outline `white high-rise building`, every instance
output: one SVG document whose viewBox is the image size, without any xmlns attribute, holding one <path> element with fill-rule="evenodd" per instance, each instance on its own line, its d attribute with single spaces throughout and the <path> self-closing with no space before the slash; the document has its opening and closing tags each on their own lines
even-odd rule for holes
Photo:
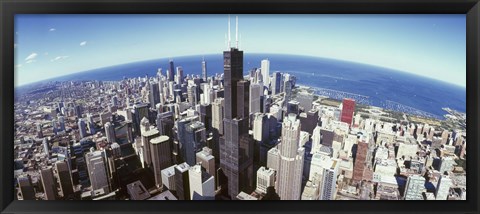
<svg viewBox="0 0 480 214">
<path fill-rule="evenodd" d="M 263 77 L 263 81 L 267 87 L 269 86 L 270 82 L 270 73 L 269 75 L 270 67 L 270 61 L 267 59 L 265 59 L 261 61 L 261 72 Z"/>
<path fill-rule="evenodd" d="M 250 113 L 262 112 L 261 111 L 261 97 L 263 94 L 263 84 L 257 83 L 252 83 L 251 85 L 250 83 L 249 103 L 249 107 Z"/>
<path fill-rule="evenodd" d="M 271 186 L 275 186 L 275 170 L 270 168 L 268 168 L 268 169 L 262 166 L 259 169 L 257 172 L 257 186 L 256 191 L 261 193 L 266 194 L 267 192 L 267 188 Z"/>
<path fill-rule="evenodd" d="M 407 182 L 405 187 L 405 191 L 404 196 L 405 200 L 423 200 L 422 192 L 423 193 L 425 189 L 425 178 L 419 175 L 413 175 L 408 177 Z"/>
<path fill-rule="evenodd" d="M 203 146 L 202 151 L 196 153 L 196 161 L 197 163 L 201 163 L 201 166 L 206 169 L 207 172 L 211 175 L 215 175 L 215 158 L 212 154 L 212 149 Z"/>
<path fill-rule="evenodd" d="M 337 177 L 339 166 L 340 164 L 335 160 L 333 160 L 330 167 L 324 169 L 322 177 L 322 181 L 320 185 L 321 185 L 320 200 L 334 200 L 336 193 L 336 185 Z"/>
<path fill-rule="evenodd" d="M 447 200 L 449 193 L 450 188 L 452 185 L 452 181 L 449 177 L 445 176 L 441 176 L 439 179 L 436 190 L 436 200 Z"/>
<path fill-rule="evenodd" d="M 173 165 L 169 167 L 162 170 L 161 171 L 162 184 L 169 190 L 176 191 L 175 174 L 175 167 L 178 165 Z"/>
<path fill-rule="evenodd" d="M 214 177 L 203 170 L 202 169 L 201 165 L 196 164 L 198 165 L 189 168 L 189 174 L 190 194 L 190 198 L 193 200 L 214 200 L 215 198 L 215 184 Z"/>
<path fill-rule="evenodd" d="M 115 142 L 116 141 L 115 132 L 113 125 L 109 122 L 106 122 L 105 125 L 105 132 L 107 139 L 108 142 L 111 143 Z"/>
<path fill-rule="evenodd" d="M 94 151 L 93 147 L 92 147 L 89 152 L 85 154 L 85 159 L 92 189 L 93 190 L 103 189 L 105 192 L 109 192 L 109 187 L 107 171 L 104 157 L 105 157 L 104 151 Z"/>
<path fill-rule="evenodd" d="M 282 141 L 279 145 L 280 155 L 279 168 L 277 176 L 277 188 L 276 188 L 281 200 L 299 200 L 301 196 L 301 189 L 303 169 L 304 153 L 304 149 L 303 147 L 299 149 L 299 144 L 301 127 L 300 120 L 296 119 L 296 114 L 289 114 L 282 124 Z"/>
<path fill-rule="evenodd" d="M 218 130 L 220 135 L 221 133 L 223 136 L 223 128 L 224 108 L 224 98 L 216 98 L 212 104 L 212 127 Z"/>
</svg>

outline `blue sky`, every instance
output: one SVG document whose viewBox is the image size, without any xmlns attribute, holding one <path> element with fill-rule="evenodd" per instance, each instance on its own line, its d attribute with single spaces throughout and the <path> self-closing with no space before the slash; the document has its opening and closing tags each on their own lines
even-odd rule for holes
<svg viewBox="0 0 480 214">
<path fill-rule="evenodd" d="M 316 56 L 357 62 L 390 68 L 433 78 L 465 87 L 466 83 L 466 20 L 464 14 L 449 14 L 447 15 L 239 15 L 240 47 L 246 53 L 277 53 Z M 23 15 L 15 16 L 15 86 L 87 70 L 113 65 L 152 59 L 190 55 L 219 54 L 226 49 L 225 36 L 227 29 L 227 15 L 59 15 L 48 14 L 37 15 Z M 232 15 L 232 41 L 235 40 L 235 19 Z"/>
</svg>

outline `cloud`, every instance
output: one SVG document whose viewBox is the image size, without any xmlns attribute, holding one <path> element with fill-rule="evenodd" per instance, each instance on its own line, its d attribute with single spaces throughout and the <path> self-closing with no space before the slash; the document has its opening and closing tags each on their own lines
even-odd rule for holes
<svg viewBox="0 0 480 214">
<path fill-rule="evenodd" d="M 87 43 L 87 41 L 84 41 L 80 43 L 80 46 L 85 46 Z"/>
<path fill-rule="evenodd" d="M 22 64 L 18 64 L 14 67 L 17 68 L 23 67 L 22 66 Z"/>
<path fill-rule="evenodd" d="M 49 53 L 47 52 L 45 52 L 44 55 L 49 55 Z"/>
<path fill-rule="evenodd" d="M 54 28 L 50 28 L 49 31 L 52 32 L 57 30 Z"/>
<path fill-rule="evenodd" d="M 58 56 L 56 57 L 52 59 L 51 58 L 51 62 L 55 62 L 55 61 L 67 59 L 69 56 Z"/>
<path fill-rule="evenodd" d="M 15 43 L 14 46 L 14 48 L 17 48 L 18 45 Z"/>
<path fill-rule="evenodd" d="M 30 55 L 25 58 L 25 61 L 30 61 L 36 58 L 38 55 L 37 53 L 31 53 Z"/>
<path fill-rule="evenodd" d="M 37 61 L 36 60 L 32 60 L 34 59 L 26 61 L 27 65 L 28 64 L 32 63 Z"/>
</svg>

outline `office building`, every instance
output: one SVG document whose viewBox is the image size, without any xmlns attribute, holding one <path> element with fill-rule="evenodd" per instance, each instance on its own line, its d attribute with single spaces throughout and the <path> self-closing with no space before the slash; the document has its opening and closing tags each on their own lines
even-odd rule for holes
<svg viewBox="0 0 480 214">
<path fill-rule="evenodd" d="M 109 182 L 106 164 L 104 151 L 98 151 L 100 150 L 95 151 L 92 147 L 89 152 L 85 154 L 85 160 L 88 171 L 88 173 L 90 180 L 92 191 L 98 190 L 99 189 L 103 189 L 106 193 L 110 192 L 109 187 Z"/>
<path fill-rule="evenodd" d="M 215 198 L 215 186 L 214 177 L 206 172 L 201 166 L 202 165 L 195 165 L 192 167 L 190 167 L 189 172 L 190 195 L 190 196 L 192 200 L 214 200 Z"/>
<path fill-rule="evenodd" d="M 56 184 L 53 173 L 52 167 L 47 167 L 45 168 L 40 170 L 40 172 L 44 194 L 45 200 L 56 200 L 57 198 L 57 193 L 58 195 Z"/>
<path fill-rule="evenodd" d="M 278 146 L 280 151 L 279 166 L 277 177 L 277 191 L 282 201 L 283 200 L 299 200 L 301 196 L 301 187 L 303 170 L 304 154 L 304 148 L 299 149 L 300 133 L 301 126 L 300 121 L 296 119 L 296 115 L 290 114 L 284 121 L 282 125 L 282 135 L 281 142 Z"/>
<path fill-rule="evenodd" d="M 105 128 L 105 134 L 107 138 L 107 142 L 111 143 L 116 142 L 115 129 L 113 125 L 109 122 L 108 122 L 104 124 Z"/>
<path fill-rule="evenodd" d="M 178 164 L 175 168 L 175 186 L 177 195 L 179 200 L 190 200 L 190 192 L 189 171 L 190 167 L 185 161 L 184 163 Z"/>
<path fill-rule="evenodd" d="M 176 83 L 180 85 L 183 84 L 183 79 L 184 75 L 183 68 L 181 66 L 177 66 L 179 67 L 176 67 L 176 71 L 177 71 L 176 76 L 177 80 L 176 78 Z"/>
<path fill-rule="evenodd" d="M 211 175 L 215 175 L 216 170 L 215 165 L 215 158 L 212 154 L 212 149 L 211 149 L 207 147 L 203 147 L 202 150 L 196 153 L 196 162 L 201 164 L 201 166 L 207 170 L 205 171 Z"/>
<path fill-rule="evenodd" d="M 81 118 L 80 118 L 78 122 L 78 126 L 79 130 L 80 138 L 85 138 L 87 136 L 86 125 L 85 121 Z"/>
<path fill-rule="evenodd" d="M 264 82 L 266 87 L 268 88 L 270 84 L 270 73 L 269 75 L 270 69 L 270 61 L 267 59 L 265 59 L 261 61 L 261 70 L 263 78 L 263 82 Z"/>
<path fill-rule="evenodd" d="M 176 191 L 175 168 L 178 165 L 173 165 L 171 166 L 166 168 L 162 170 L 161 171 L 162 183 L 164 187 L 173 192 L 175 192 Z"/>
<path fill-rule="evenodd" d="M 207 82 L 207 63 L 203 57 L 202 59 L 202 78 L 204 82 Z"/>
<path fill-rule="evenodd" d="M 55 170 L 57 173 L 58 181 L 61 193 L 64 199 L 68 199 L 73 197 L 73 192 L 74 194 L 73 187 L 73 183 L 70 169 L 67 162 L 63 161 L 57 161 L 55 164 Z"/>
<path fill-rule="evenodd" d="M 272 95 L 276 95 L 276 94 L 280 93 L 280 88 L 282 80 L 282 76 L 280 72 L 276 71 L 273 74 L 271 85 L 271 87 Z"/>
<path fill-rule="evenodd" d="M 425 178 L 419 175 L 412 175 L 408 177 L 407 182 L 405 186 L 404 199 L 407 200 L 422 200 L 424 199 L 422 194 L 425 190 Z"/>
<path fill-rule="evenodd" d="M 17 178 L 18 183 L 20 190 L 21 196 L 23 200 L 34 200 L 36 199 L 35 192 L 32 182 L 31 177 L 28 175 L 22 175 Z"/>
<path fill-rule="evenodd" d="M 444 175 L 439 178 L 438 183 L 436 188 L 435 197 L 436 200 L 447 200 L 450 190 L 451 185 L 452 187 L 452 181 L 448 176 L 444 176 Z"/>
<path fill-rule="evenodd" d="M 157 104 L 160 103 L 160 92 L 158 83 L 154 82 L 153 83 L 149 83 L 149 97 L 150 107 L 155 109 Z"/>
<path fill-rule="evenodd" d="M 213 101 L 212 106 L 212 127 L 217 130 L 220 135 L 223 135 L 223 128 L 224 108 L 224 98 L 217 98 Z"/>
<path fill-rule="evenodd" d="M 262 167 L 259 168 L 257 172 L 257 176 L 256 191 L 260 193 L 265 194 L 267 193 L 267 188 L 275 186 L 275 170 L 271 168 L 266 168 L 262 166 Z"/>
<path fill-rule="evenodd" d="M 159 136 L 159 131 L 156 129 L 151 129 L 142 132 L 141 143 L 142 152 L 143 154 L 144 168 L 148 168 L 152 167 L 152 155 L 151 148 L 150 144 L 151 140 Z"/>
<path fill-rule="evenodd" d="M 250 113 L 262 112 L 261 111 L 261 98 L 263 95 L 263 84 L 255 83 L 254 83 L 250 85 L 249 99 L 249 105 Z"/>
<path fill-rule="evenodd" d="M 168 136 L 163 135 L 158 137 L 157 137 L 150 140 L 151 150 L 151 155 L 152 159 L 155 178 L 155 183 L 158 187 L 162 187 L 162 177 L 161 170 L 162 170 L 172 165 L 171 148 L 169 143 L 170 139 Z"/>
<path fill-rule="evenodd" d="M 353 117 L 355 109 L 355 100 L 351 99 L 345 98 L 342 103 L 341 118 L 341 122 L 344 122 L 350 125 L 352 124 Z"/>
<path fill-rule="evenodd" d="M 320 200 L 334 200 L 336 195 L 337 187 L 337 177 L 339 166 L 340 165 L 337 160 L 333 160 L 330 166 L 324 169 L 323 168 L 322 181 L 320 185 L 321 185 Z"/>
</svg>

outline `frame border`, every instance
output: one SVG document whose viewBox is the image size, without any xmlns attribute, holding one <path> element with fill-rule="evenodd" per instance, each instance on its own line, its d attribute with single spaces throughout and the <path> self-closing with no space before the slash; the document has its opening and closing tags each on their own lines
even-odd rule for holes
<svg viewBox="0 0 480 214">
<path fill-rule="evenodd" d="M 138 1 L 128 0 L 104 0 L 100 1 L 88 0 L 45 0 L 41 1 L 25 0 L 3 0 L 0 4 L 1 24 L 0 63 L 2 71 L 0 75 L 0 95 L 1 99 L 0 112 L 0 151 L 2 152 L 0 160 L 0 213 L 111 213 L 190 212 L 194 211 L 198 213 L 223 212 L 239 213 L 246 211 L 272 213 L 284 212 L 289 213 L 303 212 L 370 213 L 374 212 L 405 213 L 478 213 L 478 198 L 479 158 L 475 155 L 478 151 L 480 114 L 478 114 L 480 101 L 479 96 L 480 88 L 479 84 L 480 14 L 480 0 L 439 0 L 435 2 L 424 0 L 321 0 L 314 1 L 302 0 L 247 0 L 242 2 L 235 0 L 213 0 L 203 3 L 193 0 L 142 0 Z M 94 202 L 90 201 L 22 201 L 14 200 L 13 182 L 13 143 L 13 130 L 11 126 L 13 121 L 14 69 L 13 39 L 14 33 L 14 15 L 27 13 L 48 14 L 168 14 L 311 14 L 319 13 L 332 14 L 434 14 L 438 13 L 453 14 L 466 14 L 467 56 L 467 126 L 472 127 L 468 132 L 467 141 L 471 142 L 466 146 L 472 155 L 467 156 L 467 184 L 472 191 L 467 191 L 467 201 L 450 201 L 446 203 L 434 201 L 377 201 L 373 202 L 365 201 L 334 201 L 316 203 L 301 201 L 290 201 L 286 203 L 267 201 L 260 203 L 245 201 L 241 202 L 227 201 L 221 203 L 205 201 L 177 201 L 149 203 L 144 201 L 127 202 L 115 201 Z"/>
</svg>

